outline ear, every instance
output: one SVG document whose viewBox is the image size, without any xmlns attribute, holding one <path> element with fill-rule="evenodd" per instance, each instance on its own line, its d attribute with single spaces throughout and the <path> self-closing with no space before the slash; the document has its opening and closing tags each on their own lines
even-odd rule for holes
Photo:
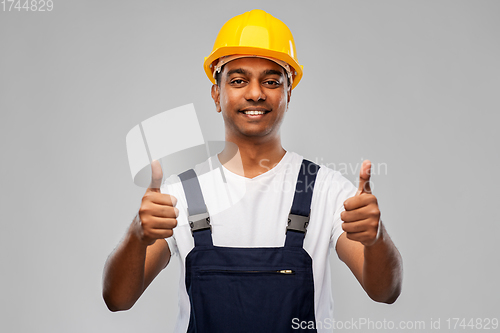
<svg viewBox="0 0 500 333">
<path fill-rule="evenodd" d="M 217 84 L 213 84 L 211 90 L 211 95 L 213 100 L 214 100 L 216 108 L 216 110 L 219 114 L 221 112 L 220 101 L 220 90 L 218 85 Z"/>
<path fill-rule="evenodd" d="M 287 90 L 287 108 L 288 110 L 288 106 L 290 102 L 292 90 L 291 86 L 289 86 Z"/>
</svg>

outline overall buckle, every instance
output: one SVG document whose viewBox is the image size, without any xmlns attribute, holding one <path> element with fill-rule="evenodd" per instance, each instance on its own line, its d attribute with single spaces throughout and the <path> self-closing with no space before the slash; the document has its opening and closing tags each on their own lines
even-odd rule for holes
<svg viewBox="0 0 500 333">
<path fill-rule="evenodd" d="M 208 212 L 203 213 L 194 215 L 189 215 L 188 219 L 191 230 L 192 235 L 194 233 L 192 232 L 208 229 L 212 230 L 211 229 L 210 218 Z"/>
<path fill-rule="evenodd" d="M 309 223 L 309 216 L 306 216 L 298 215 L 290 213 L 288 219 L 287 231 L 292 230 L 305 233 L 307 232 L 307 227 Z"/>
</svg>

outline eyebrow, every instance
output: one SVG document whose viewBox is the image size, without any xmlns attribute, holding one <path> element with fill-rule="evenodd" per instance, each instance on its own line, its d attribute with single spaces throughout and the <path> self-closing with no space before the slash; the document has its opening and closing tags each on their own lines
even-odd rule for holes
<svg viewBox="0 0 500 333">
<path fill-rule="evenodd" d="M 231 76 L 229 75 L 234 74 L 236 73 L 246 75 L 247 73 L 244 69 L 240 68 L 236 68 L 236 69 L 229 70 L 227 73 L 227 76 Z"/>
<path fill-rule="evenodd" d="M 274 69 L 271 69 L 264 71 L 264 74 L 267 75 L 277 75 L 281 77 L 282 75 L 283 77 L 283 73 L 282 71 L 272 70 Z"/>
<path fill-rule="evenodd" d="M 248 75 L 248 72 L 246 71 L 242 68 L 235 68 L 237 69 L 232 69 L 228 71 L 226 75 L 229 76 L 236 73 L 244 75 Z M 272 69 L 268 69 L 263 72 L 263 74 L 268 75 L 277 75 L 281 77 L 283 76 L 283 72 Z"/>
</svg>

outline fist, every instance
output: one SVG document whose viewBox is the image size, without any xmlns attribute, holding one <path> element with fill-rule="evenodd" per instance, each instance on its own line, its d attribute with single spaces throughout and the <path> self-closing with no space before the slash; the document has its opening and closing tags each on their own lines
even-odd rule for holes
<svg viewBox="0 0 500 333">
<path fill-rule="evenodd" d="M 365 160 L 361 166 L 358 191 L 355 196 L 348 199 L 344 202 L 345 211 L 342 212 L 340 216 L 343 222 L 342 227 L 345 232 L 348 239 L 360 242 L 366 246 L 371 246 L 377 241 L 379 236 L 380 212 L 378 205 L 377 199 L 371 192 L 370 184 L 371 166 L 371 161 Z"/>
<path fill-rule="evenodd" d="M 147 245 L 152 245 L 157 239 L 161 239 L 171 237 L 173 233 L 173 229 L 177 224 L 176 217 L 178 217 L 179 211 L 175 206 L 178 200 L 173 196 L 161 193 L 160 188 L 163 176 L 161 165 L 156 159 L 151 163 L 152 173 L 152 179 L 149 187 L 143 197 L 141 205 L 136 220 L 136 231 L 141 241 Z"/>
</svg>

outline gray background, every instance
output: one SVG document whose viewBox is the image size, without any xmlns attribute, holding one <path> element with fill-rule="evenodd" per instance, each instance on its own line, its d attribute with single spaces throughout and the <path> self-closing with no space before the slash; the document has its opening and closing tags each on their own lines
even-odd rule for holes
<svg viewBox="0 0 500 333">
<path fill-rule="evenodd" d="M 356 183 L 362 158 L 387 166 L 387 171 L 373 176 L 375 194 L 379 197 L 383 220 L 404 258 L 405 276 L 403 294 L 393 306 L 371 302 L 347 268 L 332 254 L 336 320 L 403 320 L 428 322 L 441 318 L 442 330 L 447 318 L 499 318 L 498 219 L 498 121 L 500 77 L 500 1 L 492 1 L 206 1 L 82 1 L 54 0 L 53 12 L 0 12 L 1 206 L 1 332 L 103 332 L 172 331 L 177 310 L 178 260 L 161 273 L 130 312 L 109 313 L 101 297 L 101 275 L 105 260 L 124 233 L 139 206 L 144 190 L 133 184 L 126 156 L 125 136 L 133 126 L 157 113 L 189 103 L 194 103 L 206 140 L 223 140 L 223 125 L 210 97 L 210 84 L 202 68 L 203 57 L 209 55 L 218 30 L 229 18 L 255 8 L 263 9 L 285 22 L 294 33 L 299 60 L 304 66 L 304 77 L 292 95 L 292 100 L 282 131 L 284 147 L 316 162 L 340 165 L 344 162 L 357 170 L 344 172 L 346 177 Z"/>
</svg>

